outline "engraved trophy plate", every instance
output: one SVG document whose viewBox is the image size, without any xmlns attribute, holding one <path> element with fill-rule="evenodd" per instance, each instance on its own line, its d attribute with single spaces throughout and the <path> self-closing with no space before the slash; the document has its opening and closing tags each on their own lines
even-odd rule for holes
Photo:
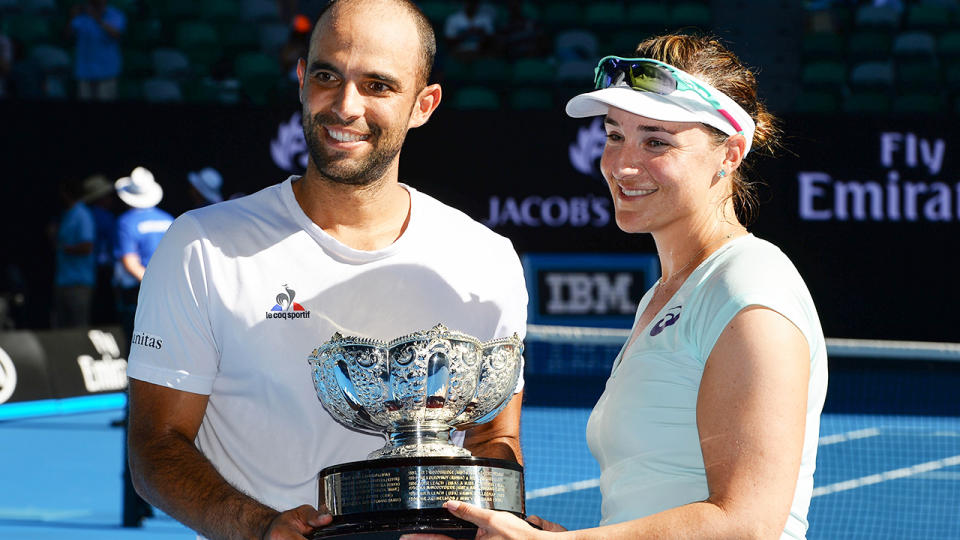
<svg viewBox="0 0 960 540">
<path fill-rule="evenodd" d="M 520 374 L 523 345 L 517 336 L 482 342 L 471 336 L 438 325 L 429 330 L 413 333 L 387 342 L 366 338 L 344 337 L 337 333 L 309 356 L 317 396 L 334 419 L 351 428 L 384 434 L 387 444 L 369 455 L 369 460 L 336 465 L 320 471 L 320 502 L 335 517 L 332 524 L 315 532 L 313 538 L 344 536 L 368 538 L 394 538 L 405 532 L 436 532 L 456 537 L 473 538 L 476 527 L 451 515 L 441 505 L 448 500 L 460 500 L 524 517 L 523 467 L 505 460 L 472 457 L 469 451 L 449 442 L 453 429 L 463 429 L 492 420 L 509 402 Z"/>
</svg>

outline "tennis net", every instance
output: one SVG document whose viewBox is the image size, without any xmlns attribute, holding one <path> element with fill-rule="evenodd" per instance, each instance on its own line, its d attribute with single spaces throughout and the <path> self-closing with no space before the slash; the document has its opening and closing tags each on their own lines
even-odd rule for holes
<svg viewBox="0 0 960 540">
<path fill-rule="evenodd" d="M 814 491 L 809 514 L 809 539 L 868 538 L 915 539 L 960 538 L 960 415 L 960 344 L 875 340 L 827 339 L 830 379 L 822 422 Z M 573 529 L 597 526 L 600 516 L 599 470 L 585 443 L 586 422 L 593 404 L 602 392 L 605 379 L 630 330 L 530 325 L 526 342 L 526 388 L 522 429 L 527 483 L 527 511 Z"/>
</svg>

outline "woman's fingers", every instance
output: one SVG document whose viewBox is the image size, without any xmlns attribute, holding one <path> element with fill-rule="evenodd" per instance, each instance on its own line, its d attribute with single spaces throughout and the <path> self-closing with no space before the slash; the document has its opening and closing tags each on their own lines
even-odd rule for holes
<svg viewBox="0 0 960 540">
<path fill-rule="evenodd" d="M 442 506 L 459 518 L 460 518 L 475 524 L 482 528 L 489 523 L 491 518 L 494 514 L 494 511 L 483 509 L 465 502 L 455 501 L 448 501 Z"/>
</svg>

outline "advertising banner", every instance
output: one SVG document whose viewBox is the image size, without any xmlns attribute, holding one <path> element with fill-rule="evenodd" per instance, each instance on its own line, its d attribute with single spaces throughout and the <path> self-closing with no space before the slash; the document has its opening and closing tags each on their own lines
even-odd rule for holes
<svg viewBox="0 0 960 540">
<path fill-rule="evenodd" d="M 529 296 L 528 311 L 528 323 L 539 324 L 629 328 L 633 322 L 638 304 L 645 291 L 655 283 L 660 274 L 658 259 L 651 254 L 528 254 L 522 259 Z"/>
<path fill-rule="evenodd" d="M 42 331 L 36 334 L 44 350 L 51 383 L 55 396 L 59 398 L 73 397 L 106 392 L 116 392 L 125 390 L 127 386 L 126 369 L 127 348 L 122 333 L 119 328 L 112 327 L 103 329 Z"/>
<path fill-rule="evenodd" d="M 0 332 L 0 404 L 31 401 L 60 399 L 124 391 L 127 387 L 126 368 L 127 347 L 124 343 L 120 329 L 115 327 L 44 331 L 16 331 Z"/>
<path fill-rule="evenodd" d="M 956 316 L 948 309 L 960 296 L 955 267 L 955 246 L 960 227 L 960 137 L 947 118 L 824 116 L 787 116 L 783 120 L 784 145 L 775 158 L 748 155 L 749 179 L 763 181 L 759 217 L 749 230 L 779 246 L 793 261 L 809 286 L 828 337 L 957 341 Z M 0 195 L 0 211 L 22 234 L 0 237 L 0 247 L 27 278 L 33 306 L 48 305 L 53 262 L 44 228 L 58 217 L 56 185 L 60 179 L 81 177 L 100 171 L 113 178 L 125 175 L 138 164 L 150 168 L 164 188 L 163 207 L 176 215 L 188 209 L 186 174 L 210 165 L 223 174 L 225 196 L 252 192 L 302 172 L 307 156 L 298 107 L 261 108 L 133 104 L 0 104 L 10 159 L 4 159 Z M 425 126 L 410 131 L 401 155 L 400 180 L 463 211 L 511 240 L 521 255 L 564 254 L 590 259 L 603 254 L 655 255 L 655 245 L 649 234 L 626 234 L 618 229 L 606 183 L 597 166 L 606 140 L 601 119 L 570 119 L 560 111 L 456 111 L 441 106 Z M 46 311 L 24 308 L 17 316 L 23 327 L 46 325 Z"/>
<path fill-rule="evenodd" d="M 44 352 L 35 334 L 29 331 L 11 331 L 9 332 L 0 332 L 0 404 L 52 398 L 53 394 L 48 375 Z"/>
</svg>

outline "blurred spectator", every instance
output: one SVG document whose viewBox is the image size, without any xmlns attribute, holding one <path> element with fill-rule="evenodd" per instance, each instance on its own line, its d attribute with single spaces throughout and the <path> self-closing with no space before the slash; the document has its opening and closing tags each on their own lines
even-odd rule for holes
<svg viewBox="0 0 960 540">
<path fill-rule="evenodd" d="M 75 76 L 78 87 L 78 99 L 85 100 L 111 101 L 116 99 L 118 89 L 117 78 L 121 70 L 121 60 L 120 40 L 126 28 L 126 18 L 123 12 L 107 4 L 106 0 L 88 0 L 86 4 L 74 5 L 72 21 L 67 25 L 67 32 L 75 38 Z"/>
<path fill-rule="evenodd" d="M 294 17 L 289 35 L 287 41 L 280 50 L 279 56 L 280 63 L 283 71 L 292 82 L 298 82 L 298 78 L 296 70 L 297 64 L 300 57 L 306 59 L 309 44 L 309 40 L 312 27 L 312 21 L 305 15 L 299 14 Z"/>
<path fill-rule="evenodd" d="M 486 4 L 482 4 L 477 0 L 465 0 L 459 10 L 449 15 L 445 22 L 444 35 L 451 55 L 461 60 L 469 60 L 488 53 L 495 28 L 495 13 L 492 7 Z"/>
<path fill-rule="evenodd" d="M 63 181 L 60 186 L 60 196 L 66 208 L 56 232 L 55 242 L 56 260 L 54 283 L 54 300 L 52 326 L 56 328 L 84 327 L 89 325 L 91 300 L 95 277 L 94 245 L 96 230 L 93 216 L 90 210 L 81 200 L 83 195 L 81 183 L 75 180 Z"/>
<path fill-rule="evenodd" d="M 189 184 L 188 191 L 188 195 L 191 201 L 193 208 L 198 208 L 222 201 L 221 189 L 222 185 L 222 177 L 218 171 L 211 167 L 206 167 L 197 172 L 188 172 L 188 179 Z"/>
<path fill-rule="evenodd" d="M 117 218 L 117 234 L 115 254 L 116 260 L 114 278 L 114 283 L 118 293 L 118 313 L 128 335 L 132 335 L 132 328 L 139 286 L 148 263 L 162 236 L 173 221 L 173 216 L 156 207 L 163 197 L 163 191 L 150 171 L 142 167 L 136 167 L 130 176 L 118 179 L 115 183 L 116 192 L 122 201 L 131 208 Z"/>
<path fill-rule="evenodd" d="M 43 99 L 46 95 L 44 85 L 45 76 L 40 66 L 32 59 L 26 56 L 25 48 L 20 40 L 11 37 L 12 64 L 8 78 L 6 92 L 11 97 L 26 99 Z"/>
<path fill-rule="evenodd" d="M 6 89 L 6 81 L 12 70 L 13 56 L 13 44 L 9 37 L 2 33 L 2 25 L 0 25 L 0 99 L 4 98 L 7 94 Z"/>
<path fill-rule="evenodd" d="M 144 167 L 136 167 L 129 176 L 118 179 L 115 183 L 116 194 L 131 208 L 117 218 L 116 269 L 114 279 L 117 295 L 117 309 L 127 341 L 132 341 L 134 319 L 140 284 L 147 266 L 162 237 L 173 221 L 173 216 L 155 206 L 163 199 L 163 188 L 156 182 L 152 173 Z M 124 466 L 123 511 L 122 522 L 124 527 L 138 527 L 143 519 L 152 515 L 152 508 L 133 489 L 128 463 L 125 457 Z M 126 420 L 121 423 L 126 427 Z"/>
<path fill-rule="evenodd" d="M 500 54 L 511 57 L 538 57 L 546 55 L 547 50 L 543 32 L 536 20 L 527 16 L 523 10 L 523 2 L 519 0 L 511 0 L 508 7 L 508 13 L 506 21 L 498 33 L 500 37 L 498 44 Z"/>
<path fill-rule="evenodd" d="M 871 0 L 868 4 L 879 7 L 885 7 L 894 9 L 898 12 L 904 12 L 904 2 L 901 0 Z M 932 3 L 936 0 L 923 0 L 927 3 Z"/>
<path fill-rule="evenodd" d="M 94 219 L 96 231 L 94 246 L 94 255 L 96 266 L 96 276 L 93 294 L 91 320 L 93 324 L 105 324 L 117 322 L 112 283 L 114 268 L 114 254 L 116 234 L 116 219 L 115 212 L 117 197 L 113 184 L 102 174 L 94 174 L 83 181 L 83 201 L 90 209 Z"/>
</svg>

